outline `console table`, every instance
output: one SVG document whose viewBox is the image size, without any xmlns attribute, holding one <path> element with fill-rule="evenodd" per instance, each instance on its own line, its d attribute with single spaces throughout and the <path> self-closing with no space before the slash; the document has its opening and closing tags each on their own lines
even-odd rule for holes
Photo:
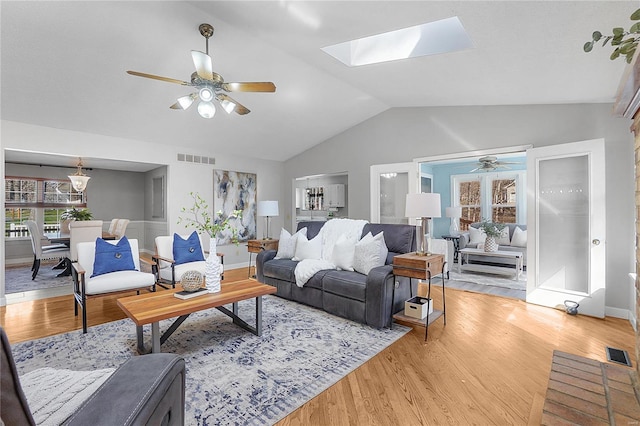
<svg viewBox="0 0 640 426">
<path fill-rule="evenodd" d="M 394 315 L 393 310 L 393 305 L 395 297 L 395 278 L 393 283 L 392 295 L 391 324 L 394 318 L 407 322 L 425 326 L 425 342 L 428 337 L 428 326 L 442 315 L 444 322 L 446 326 L 445 280 L 444 271 L 444 267 L 446 263 L 444 255 L 438 254 L 433 254 L 419 255 L 415 253 L 407 253 L 409 254 L 398 255 L 393 258 L 393 272 L 394 276 L 409 277 L 410 293 L 412 296 L 411 281 L 414 278 L 423 279 L 428 281 L 428 287 L 427 298 L 432 304 L 431 295 L 431 287 L 432 277 L 440 274 L 442 278 L 442 300 L 443 308 L 441 311 L 436 309 L 430 314 L 428 308 L 426 320 L 421 320 L 399 313 Z"/>
<path fill-rule="evenodd" d="M 252 254 L 260 252 L 266 250 L 277 250 L 278 248 L 279 240 L 275 239 L 255 239 L 247 241 L 247 249 L 249 253 L 249 260 L 248 277 L 251 277 L 251 268 Z M 255 275 L 252 276 L 255 278 Z"/>
</svg>

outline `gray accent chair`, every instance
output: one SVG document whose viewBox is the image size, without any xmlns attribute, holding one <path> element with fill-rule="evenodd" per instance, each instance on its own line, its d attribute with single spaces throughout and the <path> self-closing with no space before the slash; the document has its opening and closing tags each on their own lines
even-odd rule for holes
<svg viewBox="0 0 640 426">
<path fill-rule="evenodd" d="M 409 253 L 415 250 L 415 226 L 400 224 L 368 224 L 364 225 L 362 236 L 370 232 L 374 235 L 384 231 L 384 238 L 389 252 L 384 266 L 373 268 L 367 276 L 357 272 L 341 270 L 320 270 L 301 288 L 296 285 L 294 271 L 298 262 L 290 259 L 275 259 L 276 250 L 267 250 L 259 253 L 256 260 L 256 276 L 259 281 L 276 287 L 278 296 L 318 308 L 330 313 L 378 328 L 390 326 L 391 312 L 396 313 L 404 308 L 404 302 L 410 298 L 410 294 L 416 294 L 417 280 L 412 280 L 413 289 L 409 290 L 409 278 L 393 276 L 392 264 L 394 255 Z M 307 227 L 307 236 L 310 240 L 317 235 L 325 222 L 311 221 L 298 222 L 297 230 Z M 394 284 L 396 288 L 392 307 L 392 297 Z"/>
<path fill-rule="evenodd" d="M 185 389 L 185 362 L 179 355 L 163 353 L 132 357 L 120 366 L 100 388 L 70 417 L 62 424 L 83 426 L 116 425 L 184 425 Z M 11 425 L 35 425 L 27 400 L 22 390 L 8 339 L 3 328 L 0 327 L 0 424 Z"/>
<path fill-rule="evenodd" d="M 479 255 L 469 255 L 469 263 L 481 263 L 499 266 L 515 266 L 515 260 L 513 259 L 490 257 Z M 470 248 L 477 248 L 478 244 L 476 243 L 470 243 L 470 236 L 468 231 L 464 231 L 460 234 L 459 245 L 459 249 Z M 504 245 L 499 245 L 497 250 L 504 251 L 515 251 L 523 253 L 523 266 L 526 267 L 527 253 L 527 247 L 520 247 Z M 509 239 L 511 240 L 516 227 L 519 227 L 522 231 L 527 231 L 527 225 L 508 223 L 507 226 L 509 230 Z M 470 227 L 478 228 L 480 224 L 479 222 L 469 224 Z M 459 262 L 463 262 L 461 258 Z"/>
</svg>

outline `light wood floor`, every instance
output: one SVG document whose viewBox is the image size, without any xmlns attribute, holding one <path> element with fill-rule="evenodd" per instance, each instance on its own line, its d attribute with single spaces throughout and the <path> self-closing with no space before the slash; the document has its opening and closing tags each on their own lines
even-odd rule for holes
<svg viewBox="0 0 640 426">
<path fill-rule="evenodd" d="M 570 316 L 560 311 L 528 304 L 519 300 L 447 288 L 447 326 L 440 319 L 430 327 L 428 342 L 424 343 L 424 328 L 418 327 L 317 397 L 307 403 L 281 421 L 278 425 L 338 425 L 501 424 L 539 424 L 554 349 L 606 362 L 604 347 L 609 346 L 626 350 L 634 358 L 634 334 L 629 321 L 614 318 L 596 319 L 580 315 Z M 5 328 L 12 343 L 62 333 L 81 328 L 81 319 L 74 317 L 72 296 L 62 296 L 50 299 L 20 303 L 0 308 L 0 324 Z M 89 326 L 124 318 L 115 301 L 120 295 L 89 300 Z M 247 269 L 225 271 L 225 280 L 246 279 Z M 439 306 L 440 300 L 436 291 L 435 306 Z"/>
</svg>

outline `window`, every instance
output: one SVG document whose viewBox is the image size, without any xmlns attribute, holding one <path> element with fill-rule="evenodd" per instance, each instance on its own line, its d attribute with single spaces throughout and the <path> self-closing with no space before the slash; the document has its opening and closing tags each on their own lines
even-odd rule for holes
<svg viewBox="0 0 640 426">
<path fill-rule="evenodd" d="M 60 217 L 66 210 L 72 207 L 86 207 L 86 193 L 75 191 L 68 180 L 18 177 L 6 177 L 5 182 L 5 236 L 11 238 L 27 237 L 29 233 L 24 222 L 28 220 L 34 220 L 39 223 L 44 232 L 54 232 L 59 229 Z"/>
<path fill-rule="evenodd" d="M 526 223 L 525 171 L 513 171 L 511 172 L 495 172 L 479 175 L 452 175 L 452 196 L 453 204 L 462 207 L 462 216 L 460 220 L 460 230 L 467 230 L 470 223 L 478 222 L 485 219 L 503 223 Z"/>
<path fill-rule="evenodd" d="M 460 230 L 467 230 L 470 223 L 481 221 L 481 184 L 480 179 L 466 180 L 460 179 L 457 183 L 456 187 L 459 196 L 453 198 L 457 201 L 457 205 L 461 206 L 462 210 L 462 216 L 460 219 Z"/>
</svg>

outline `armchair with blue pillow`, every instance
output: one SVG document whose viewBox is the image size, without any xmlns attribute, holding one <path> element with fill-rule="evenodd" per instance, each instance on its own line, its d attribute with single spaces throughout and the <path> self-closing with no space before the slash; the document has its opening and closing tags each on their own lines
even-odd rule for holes
<svg viewBox="0 0 640 426">
<path fill-rule="evenodd" d="M 158 284 L 165 287 L 162 283 L 169 283 L 174 289 L 176 283 L 180 281 L 183 274 L 187 271 L 195 270 L 205 274 L 205 254 L 209 254 L 204 250 L 200 235 L 194 230 L 190 235 L 186 236 L 175 233 L 173 236 L 160 236 L 155 238 L 156 248 L 156 253 L 152 258 L 157 264 Z M 224 253 L 215 253 L 221 260 L 221 264 L 224 265 Z M 224 275 L 220 277 L 223 279 Z"/>
<path fill-rule="evenodd" d="M 74 314 L 78 316 L 78 306 L 82 309 L 83 332 L 87 333 L 87 317 L 86 310 L 88 297 L 102 295 L 110 293 L 134 290 L 139 294 L 139 290 L 144 289 L 155 291 L 156 278 L 154 274 L 140 271 L 140 262 L 145 260 L 140 258 L 138 250 L 138 240 L 124 237 L 119 240 L 106 241 L 100 238 L 93 242 L 85 242 L 77 244 L 78 261 L 73 263 L 72 273 L 74 284 Z"/>
</svg>

